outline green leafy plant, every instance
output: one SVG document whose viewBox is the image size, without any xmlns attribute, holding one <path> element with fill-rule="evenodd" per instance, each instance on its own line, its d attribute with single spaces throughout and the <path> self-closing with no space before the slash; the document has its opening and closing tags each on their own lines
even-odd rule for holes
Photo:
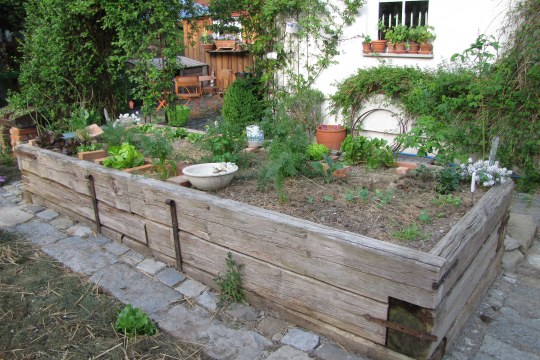
<svg viewBox="0 0 540 360">
<path fill-rule="evenodd" d="M 85 152 L 92 151 L 100 150 L 103 148 L 102 144 L 98 143 L 91 143 L 87 144 L 83 144 L 77 147 L 76 149 L 77 153 L 81 152 Z"/>
<path fill-rule="evenodd" d="M 308 146 L 307 151 L 308 154 L 311 160 L 318 161 L 323 159 L 325 154 L 326 155 L 330 155 L 330 151 L 326 146 L 322 144 L 313 143 Z"/>
<path fill-rule="evenodd" d="M 188 133 L 187 138 L 189 142 L 194 143 L 195 143 L 204 138 L 204 136 L 203 134 L 195 133 Z"/>
<path fill-rule="evenodd" d="M 395 162 L 392 151 L 385 140 L 376 138 L 371 139 L 361 136 L 354 137 L 351 135 L 347 135 L 341 146 L 345 163 L 353 165 L 365 163 L 369 168 L 373 169 L 385 166 L 394 166 Z"/>
<path fill-rule="evenodd" d="M 130 304 L 127 304 L 120 312 L 114 326 L 115 331 L 122 333 L 129 337 L 139 335 L 154 335 L 157 331 L 157 327 L 141 309 L 135 308 Z"/>
<path fill-rule="evenodd" d="M 111 167 L 117 169 L 123 169 L 136 167 L 144 164 L 145 161 L 143 155 L 133 146 L 128 143 L 124 143 L 120 146 L 113 146 L 108 149 L 108 153 L 112 155 L 104 160 L 103 165 L 107 167 Z"/>
<path fill-rule="evenodd" d="M 221 301 L 225 303 L 230 302 L 236 302 L 241 303 L 245 302 L 245 291 L 242 284 L 241 270 L 243 265 L 239 264 L 234 260 L 231 252 L 228 252 L 226 262 L 227 269 L 224 275 L 218 274 L 214 280 L 221 290 L 220 295 Z"/>
<path fill-rule="evenodd" d="M 358 188 L 360 189 L 352 190 L 347 190 L 345 194 L 345 199 L 348 201 L 354 201 L 359 199 L 365 202 L 369 200 L 369 189 L 365 188 Z"/>
<path fill-rule="evenodd" d="M 371 35 L 366 35 L 363 37 L 364 39 L 362 43 L 365 44 L 370 44 L 372 41 L 371 37 L 369 36 Z"/>
<path fill-rule="evenodd" d="M 319 90 L 308 87 L 300 81 L 294 85 L 291 93 L 281 99 L 280 99 L 285 107 L 288 114 L 293 120 L 302 123 L 311 139 L 315 135 L 317 126 L 323 121 L 322 109 L 322 105 L 325 99 L 323 93 Z"/>
<path fill-rule="evenodd" d="M 436 179 L 437 183 L 436 187 L 436 191 L 441 194 L 448 194 L 453 192 L 459 188 L 463 176 L 460 167 L 453 167 L 449 166 L 441 169 L 436 173 Z"/>
<path fill-rule="evenodd" d="M 314 198 L 310 196 L 310 197 L 307 198 L 306 201 L 308 204 L 313 204 L 314 200 Z"/>
<path fill-rule="evenodd" d="M 323 198 L 325 201 L 330 202 L 334 201 L 334 198 L 333 197 L 328 195 L 324 195 Z"/>
<path fill-rule="evenodd" d="M 438 198 L 433 200 L 433 204 L 437 206 L 442 206 L 446 204 L 449 204 L 454 206 L 457 207 L 461 206 L 462 202 L 462 199 L 458 196 L 456 196 L 452 194 L 448 194 L 446 195 L 439 195 Z"/>
<path fill-rule="evenodd" d="M 143 137 L 142 142 L 142 146 L 144 154 L 152 159 L 155 166 L 157 166 L 161 180 L 165 180 L 172 175 L 176 175 L 176 164 L 173 160 L 169 159 L 173 152 L 172 144 L 162 135 L 157 133 L 152 135 Z"/>
<path fill-rule="evenodd" d="M 338 162 L 334 161 L 331 157 L 325 154 L 324 156 L 325 162 L 325 166 L 321 162 L 315 161 L 309 164 L 320 174 L 324 177 L 325 183 L 330 184 L 334 179 L 334 172 L 337 170 L 343 169 L 344 166 L 342 162 Z"/>
<path fill-rule="evenodd" d="M 426 236 L 421 230 L 417 223 L 413 223 L 412 224 L 400 230 L 393 233 L 393 236 L 397 239 L 403 241 L 412 241 L 424 239 Z"/>
<path fill-rule="evenodd" d="M 215 162 L 238 162 L 241 153 L 244 149 L 246 144 L 246 139 L 243 132 L 238 133 L 238 127 L 225 120 L 217 122 L 214 126 L 208 126 L 206 134 L 199 143 L 202 148 L 211 152 L 212 156 L 211 160 Z"/>
</svg>

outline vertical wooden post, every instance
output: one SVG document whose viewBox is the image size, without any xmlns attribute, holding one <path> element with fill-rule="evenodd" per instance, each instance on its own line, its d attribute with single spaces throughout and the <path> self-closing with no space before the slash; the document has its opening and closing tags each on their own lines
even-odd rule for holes
<svg viewBox="0 0 540 360">
<path fill-rule="evenodd" d="M 96 230 L 99 234 L 103 233 L 101 231 L 101 227 L 99 214 L 97 200 L 95 189 L 95 185 L 93 176 L 89 174 L 84 177 L 89 180 L 89 188 L 92 199 L 92 203 L 95 217 Z"/>
</svg>

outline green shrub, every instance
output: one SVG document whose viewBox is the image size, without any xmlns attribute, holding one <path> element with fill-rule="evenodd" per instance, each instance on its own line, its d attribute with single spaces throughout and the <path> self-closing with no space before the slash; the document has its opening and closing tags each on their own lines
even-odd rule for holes
<svg viewBox="0 0 540 360">
<path fill-rule="evenodd" d="M 260 92 L 259 85 L 255 79 L 236 79 L 227 90 L 224 97 L 222 111 L 223 121 L 231 124 L 237 133 L 242 132 L 247 125 L 259 123 L 262 119 L 265 107 Z"/>
<path fill-rule="evenodd" d="M 313 168 L 321 175 L 323 176 L 327 184 L 331 183 L 334 179 L 333 173 L 337 170 L 343 169 L 344 166 L 342 162 L 337 162 L 333 160 L 329 156 L 325 154 L 324 156 L 327 167 L 325 171 L 324 166 L 321 162 L 315 161 L 310 163 Z"/>
<path fill-rule="evenodd" d="M 436 187 L 436 191 L 440 194 L 449 194 L 453 192 L 458 189 L 463 178 L 462 171 L 459 167 L 452 167 L 448 166 L 441 169 L 437 172 L 435 177 L 437 183 Z"/>
<path fill-rule="evenodd" d="M 172 175 L 176 175 L 176 163 L 171 159 L 169 159 L 173 152 L 173 148 L 171 142 L 166 139 L 161 133 L 155 133 L 157 134 L 142 137 L 142 148 L 144 154 L 152 159 L 155 166 L 157 164 L 161 180 L 165 180 Z"/>
<path fill-rule="evenodd" d="M 170 106 L 167 110 L 168 124 L 172 126 L 178 127 L 182 127 L 186 125 L 189 119 L 190 110 L 189 106 L 179 105 L 173 105 L 175 106 Z"/>
<path fill-rule="evenodd" d="M 128 304 L 120 311 L 114 327 L 116 331 L 124 334 L 129 337 L 139 335 L 154 335 L 157 331 L 156 326 L 142 310 L 138 308 L 133 308 L 132 304 Z"/>
<path fill-rule="evenodd" d="M 307 152 L 311 160 L 318 161 L 323 159 L 325 154 L 326 155 L 330 155 L 330 151 L 325 145 L 321 144 L 312 143 L 311 145 L 310 143 L 307 149 Z"/>
<path fill-rule="evenodd" d="M 239 159 L 242 152 L 245 148 L 246 142 L 245 132 L 238 132 L 238 128 L 230 123 L 225 121 L 219 121 L 218 123 L 212 126 L 208 126 L 206 134 L 198 144 L 204 149 L 210 151 L 212 155 L 211 161 L 215 162 L 237 162 Z"/>
</svg>

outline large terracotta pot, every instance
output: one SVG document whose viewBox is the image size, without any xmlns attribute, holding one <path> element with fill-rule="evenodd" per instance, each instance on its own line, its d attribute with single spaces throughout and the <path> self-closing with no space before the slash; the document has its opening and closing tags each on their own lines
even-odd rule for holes
<svg viewBox="0 0 540 360">
<path fill-rule="evenodd" d="M 320 124 L 317 128 L 316 133 L 316 137 L 317 143 L 324 145 L 331 150 L 338 150 L 341 148 L 341 144 L 346 137 L 346 130 L 343 126 L 339 125 L 328 125 Z"/>
<path fill-rule="evenodd" d="M 200 46 L 203 50 L 203 51 L 207 52 L 205 51 L 211 51 L 215 49 L 215 45 L 213 43 L 211 44 L 200 44 Z"/>
<path fill-rule="evenodd" d="M 386 48 L 387 42 L 387 40 L 373 40 L 372 43 L 372 51 L 376 53 L 384 53 Z"/>
<path fill-rule="evenodd" d="M 371 47 L 371 43 L 362 43 L 363 51 L 364 54 L 367 54 L 372 52 Z"/>
</svg>

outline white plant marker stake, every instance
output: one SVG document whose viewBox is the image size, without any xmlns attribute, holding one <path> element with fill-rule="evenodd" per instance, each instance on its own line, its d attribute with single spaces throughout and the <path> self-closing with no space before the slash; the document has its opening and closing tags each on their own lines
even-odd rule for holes
<svg viewBox="0 0 540 360">
<path fill-rule="evenodd" d="M 476 171 L 473 171 L 473 173 L 471 179 L 471 189 L 470 187 L 471 195 L 471 199 L 472 205 L 470 206 L 474 206 L 474 194 L 476 182 Z"/>
</svg>

